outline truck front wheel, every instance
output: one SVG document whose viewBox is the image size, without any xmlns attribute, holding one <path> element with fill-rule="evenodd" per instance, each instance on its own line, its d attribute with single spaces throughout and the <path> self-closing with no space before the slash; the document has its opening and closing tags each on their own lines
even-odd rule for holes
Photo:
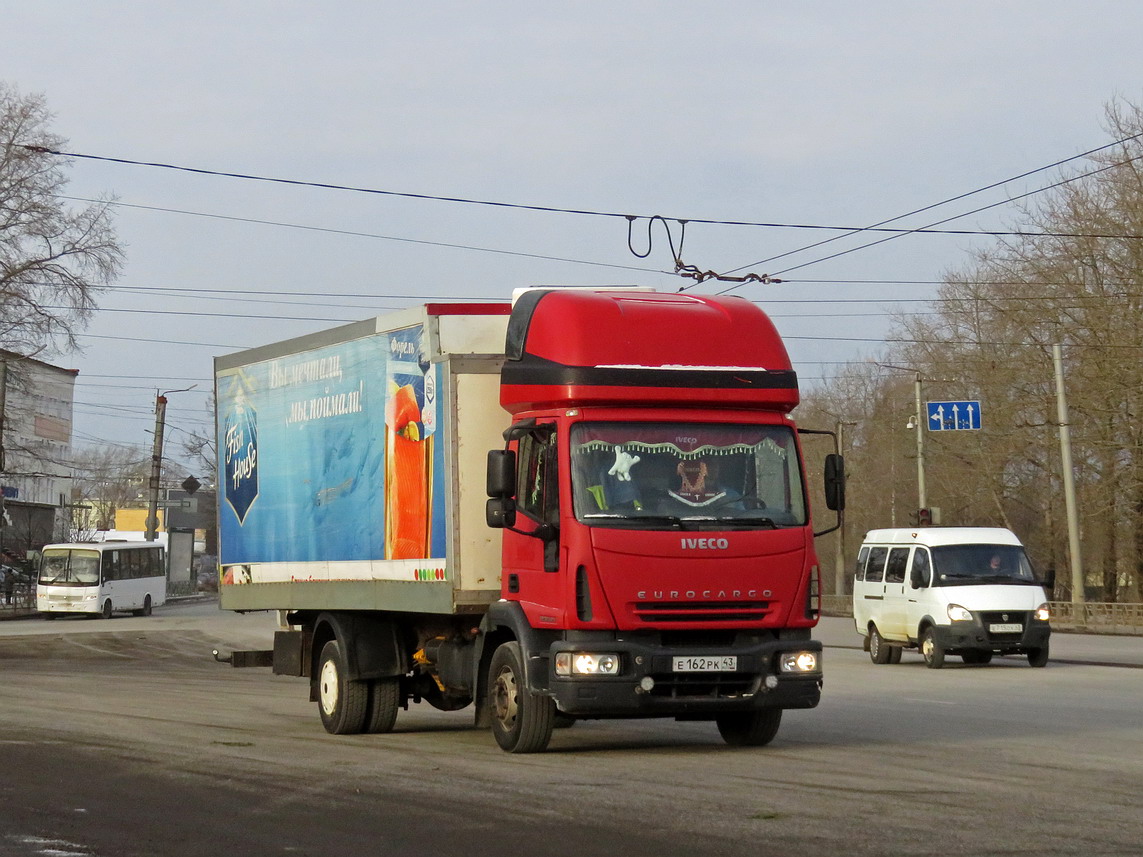
<svg viewBox="0 0 1143 857">
<path fill-rule="evenodd" d="M 524 681 L 523 660 L 519 644 L 514 641 L 502 644 L 494 652 L 489 669 L 489 709 L 492 714 L 492 731 L 499 746 L 506 751 L 514 753 L 540 752 L 548 746 L 554 726 L 556 706 L 551 698 L 529 692 Z"/>
<path fill-rule="evenodd" d="M 778 732 L 782 716 L 782 709 L 762 709 L 757 711 L 722 715 L 715 719 L 720 734 L 726 743 L 732 746 L 763 746 L 771 742 Z"/>
<path fill-rule="evenodd" d="M 318 668 L 318 707 L 325 730 L 332 734 L 354 734 L 362 732 L 365 725 L 370 692 L 367 682 L 349 680 L 340 645 L 337 640 L 330 640 L 322 647 Z"/>
</svg>

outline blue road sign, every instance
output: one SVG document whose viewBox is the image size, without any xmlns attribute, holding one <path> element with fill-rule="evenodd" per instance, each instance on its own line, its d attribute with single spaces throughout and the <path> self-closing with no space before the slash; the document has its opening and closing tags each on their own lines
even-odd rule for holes
<svg viewBox="0 0 1143 857">
<path fill-rule="evenodd" d="M 955 430 L 979 430 L 981 426 L 981 413 L 979 401 L 961 401 L 957 402 L 926 402 L 928 415 L 928 426 L 930 431 Z"/>
</svg>

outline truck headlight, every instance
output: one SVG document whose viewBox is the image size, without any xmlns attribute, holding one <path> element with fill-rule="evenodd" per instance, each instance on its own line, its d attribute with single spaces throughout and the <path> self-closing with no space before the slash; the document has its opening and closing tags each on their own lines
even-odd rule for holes
<svg viewBox="0 0 1143 857">
<path fill-rule="evenodd" d="M 962 606 L 957 604 L 949 604 L 947 611 L 948 618 L 952 621 L 972 621 L 973 617 L 971 612 Z"/>
<path fill-rule="evenodd" d="M 804 673 L 815 672 L 819 670 L 819 658 L 817 652 L 807 651 L 791 652 L 781 654 L 779 660 L 779 668 L 781 673 Z"/>
<path fill-rule="evenodd" d="M 559 676 L 577 676 L 618 675 L 620 668 L 620 656 L 616 653 L 562 652 L 558 652 L 555 657 L 555 673 Z"/>
<path fill-rule="evenodd" d="M 1047 622 L 1050 620 L 1050 611 L 1048 603 L 1042 603 L 1034 612 L 1034 618 L 1036 621 Z"/>
</svg>

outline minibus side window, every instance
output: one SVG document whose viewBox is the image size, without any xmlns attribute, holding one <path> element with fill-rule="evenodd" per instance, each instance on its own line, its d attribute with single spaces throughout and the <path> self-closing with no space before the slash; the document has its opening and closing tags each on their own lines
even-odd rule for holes
<svg viewBox="0 0 1143 857">
<path fill-rule="evenodd" d="M 885 562 L 888 551 L 887 547 L 871 547 L 869 557 L 866 567 L 866 572 L 865 581 L 870 582 L 881 582 L 883 579 Z"/>
<path fill-rule="evenodd" d="M 865 569 L 866 562 L 869 554 L 869 548 L 863 545 L 860 550 L 856 561 L 855 570 L 855 580 L 860 581 L 864 579 Z"/>
<path fill-rule="evenodd" d="M 905 580 L 910 548 L 906 547 L 898 547 L 890 550 L 885 572 L 885 583 L 903 583 Z"/>
<path fill-rule="evenodd" d="M 930 585 L 930 564 L 928 552 L 926 549 L 919 547 L 915 550 L 912 562 L 910 576 L 910 581 L 912 588 L 924 588 Z"/>
</svg>

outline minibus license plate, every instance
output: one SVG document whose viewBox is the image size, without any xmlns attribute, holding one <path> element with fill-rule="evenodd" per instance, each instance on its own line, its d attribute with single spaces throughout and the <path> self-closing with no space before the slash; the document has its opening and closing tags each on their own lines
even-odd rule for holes
<svg viewBox="0 0 1143 857">
<path fill-rule="evenodd" d="M 678 672 L 703 671 L 737 671 L 737 656 L 678 656 L 673 658 L 673 671 Z"/>
<path fill-rule="evenodd" d="M 995 623 L 989 625 L 989 629 L 990 633 L 1020 633 L 1024 630 L 1021 623 Z"/>
</svg>

